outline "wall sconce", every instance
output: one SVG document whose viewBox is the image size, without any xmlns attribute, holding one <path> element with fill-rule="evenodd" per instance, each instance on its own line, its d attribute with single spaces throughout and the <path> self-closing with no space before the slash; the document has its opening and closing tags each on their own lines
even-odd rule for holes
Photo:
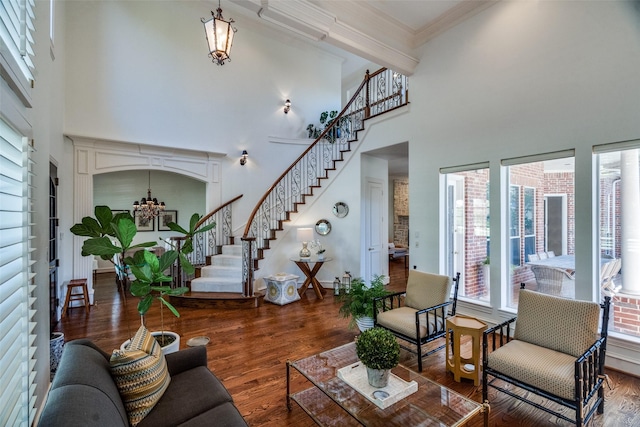
<svg viewBox="0 0 640 427">
<path fill-rule="evenodd" d="M 246 163 L 248 158 L 248 152 L 245 150 L 243 150 L 242 153 L 240 160 L 240 163 L 243 167 Z"/>
<path fill-rule="evenodd" d="M 284 113 L 287 114 L 290 110 L 291 106 L 291 102 L 288 98 L 285 102 L 284 107 Z"/>
</svg>

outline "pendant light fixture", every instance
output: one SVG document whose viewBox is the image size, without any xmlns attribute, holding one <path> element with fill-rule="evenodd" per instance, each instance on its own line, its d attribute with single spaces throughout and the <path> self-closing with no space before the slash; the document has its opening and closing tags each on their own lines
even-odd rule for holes
<svg viewBox="0 0 640 427">
<path fill-rule="evenodd" d="M 150 184 L 150 169 L 148 172 L 148 190 L 146 199 L 143 197 L 140 202 L 136 201 L 133 204 L 134 216 L 146 219 L 150 219 L 158 216 L 164 211 L 166 206 L 164 202 L 158 202 L 157 198 L 152 198 Z"/>
<path fill-rule="evenodd" d="M 208 21 L 201 17 L 201 21 L 204 25 L 205 33 L 208 44 L 209 56 L 216 65 L 224 65 L 225 60 L 230 61 L 230 52 L 232 45 L 234 34 L 238 30 L 230 25 L 235 21 L 231 18 L 228 22 L 223 18 L 219 0 L 219 6 L 217 10 L 217 14 L 211 11 L 212 18 Z"/>
</svg>

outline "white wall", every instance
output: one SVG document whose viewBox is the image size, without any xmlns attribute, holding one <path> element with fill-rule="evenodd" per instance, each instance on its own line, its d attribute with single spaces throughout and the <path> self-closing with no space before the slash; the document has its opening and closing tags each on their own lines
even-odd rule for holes
<svg viewBox="0 0 640 427">
<path fill-rule="evenodd" d="M 409 141 L 411 264 L 423 270 L 443 270 L 444 256 L 441 226 L 439 168 L 489 161 L 491 170 L 491 254 L 504 254 L 508 246 L 501 239 L 507 236 L 506 217 L 502 212 L 501 189 L 507 184 L 502 175 L 501 160 L 511 158 L 568 149 L 575 149 L 577 262 L 576 297 L 589 300 L 597 291 L 594 286 L 597 271 L 592 259 L 596 244 L 597 216 L 593 215 L 594 186 L 592 145 L 640 138 L 640 72 L 640 11 L 629 2 L 500 2 L 425 45 L 420 64 L 411 79 L 411 104 L 409 113 L 371 127 L 365 142 L 367 146 L 394 138 Z M 501 268 L 492 264 L 491 307 L 472 307 L 461 303 L 462 310 L 490 321 L 511 317 L 512 313 L 501 309 L 504 296 L 500 284 L 508 281 L 507 262 Z M 610 339 L 607 362 L 622 369 L 640 371 L 637 350 L 627 345 L 616 346 L 616 339 Z"/>
</svg>

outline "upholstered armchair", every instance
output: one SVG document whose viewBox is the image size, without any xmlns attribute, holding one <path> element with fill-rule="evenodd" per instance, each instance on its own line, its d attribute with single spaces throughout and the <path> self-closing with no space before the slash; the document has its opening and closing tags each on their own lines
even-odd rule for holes
<svg viewBox="0 0 640 427">
<path fill-rule="evenodd" d="M 519 294 L 518 312 L 516 317 L 485 331 L 483 339 L 483 401 L 487 401 L 489 386 L 556 416 L 580 426 L 586 424 L 596 411 L 601 414 L 604 409 L 604 398 L 603 385 L 610 297 L 606 297 L 603 304 L 586 301 L 573 300 L 522 289 Z M 563 413 L 544 406 L 528 397 L 530 393 L 524 393 L 510 386 L 504 386 L 504 381 L 575 411 L 575 420 Z M 598 335 L 601 309 L 602 308 L 601 330 Z M 511 330 L 515 321 L 515 331 L 512 338 Z"/>
<path fill-rule="evenodd" d="M 460 273 L 457 273 L 455 278 L 413 270 L 410 269 L 406 291 L 394 293 L 383 297 L 374 299 L 374 325 L 390 330 L 397 337 L 415 346 L 415 351 L 413 347 L 401 346 L 407 350 L 418 355 L 418 370 L 422 372 L 422 358 L 444 348 L 445 344 L 423 354 L 422 346 L 439 338 L 445 337 L 446 331 L 445 318 L 455 315 L 457 301 L 458 287 Z M 453 297 L 450 297 L 453 285 Z"/>
</svg>

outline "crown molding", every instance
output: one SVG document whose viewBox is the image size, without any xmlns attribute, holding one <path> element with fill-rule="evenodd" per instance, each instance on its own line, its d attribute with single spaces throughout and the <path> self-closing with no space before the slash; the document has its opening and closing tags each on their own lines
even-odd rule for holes
<svg viewBox="0 0 640 427">
<path fill-rule="evenodd" d="M 231 0 L 236 4 L 253 11 L 262 19 L 315 41 L 322 41 L 341 48 L 371 61 L 377 64 L 386 66 L 408 75 L 413 73 L 419 62 L 409 51 L 388 45 L 358 29 L 346 22 L 338 19 L 336 15 L 319 7 L 307 0 Z"/>
<path fill-rule="evenodd" d="M 427 42 L 463 21 L 477 14 L 500 1 L 501 0 L 465 0 L 454 7 L 448 10 L 436 19 L 430 22 L 415 33 L 412 39 L 412 47 L 416 48 L 421 46 Z"/>
</svg>

